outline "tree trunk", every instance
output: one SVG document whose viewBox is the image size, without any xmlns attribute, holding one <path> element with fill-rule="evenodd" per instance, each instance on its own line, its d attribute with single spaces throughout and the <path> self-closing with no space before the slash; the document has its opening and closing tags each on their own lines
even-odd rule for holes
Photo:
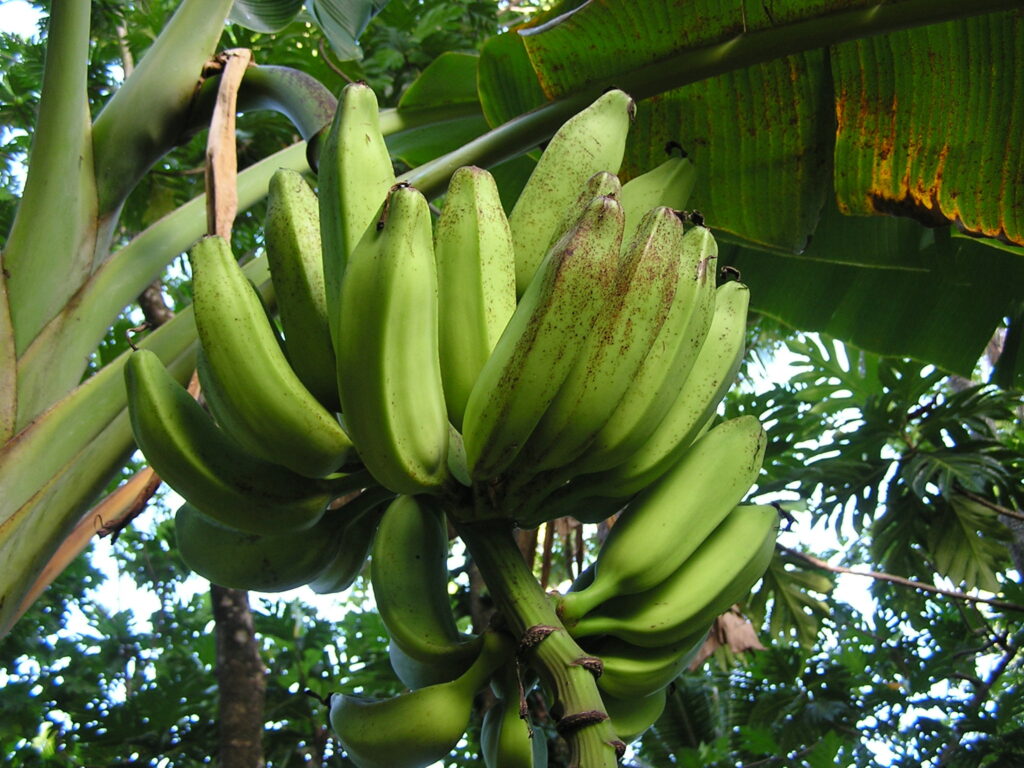
<svg viewBox="0 0 1024 768">
<path fill-rule="evenodd" d="M 262 768 L 264 761 L 261 742 L 264 724 L 265 668 L 260 657 L 255 637 L 253 620 L 246 591 L 226 588 L 211 584 L 211 595 L 216 636 L 216 671 L 219 689 L 219 724 L 220 734 L 219 761 L 221 768 Z"/>
</svg>

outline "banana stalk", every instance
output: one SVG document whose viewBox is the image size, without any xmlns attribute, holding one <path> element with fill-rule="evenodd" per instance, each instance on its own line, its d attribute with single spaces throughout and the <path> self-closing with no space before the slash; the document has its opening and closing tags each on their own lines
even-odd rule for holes
<svg viewBox="0 0 1024 768">
<path fill-rule="evenodd" d="M 617 737 L 605 710 L 594 673 L 580 661 L 592 658 L 580 648 L 561 624 L 549 599 L 525 562 L 513 536 L 511 523 L 507 521 L 456 524 L 456 529 L 465 543 L 481 573 L 493 599 L 513 635 L 519 639 L 519 650 L 525 663 L 537 672 L 546 690 L 551 692 L 550 711 L 557 714 L 559 731 L 570 746 L 569 764 L 591 768 L 615 768 L 625 746 Z M 474 517 L 464 511 L 460 514 L 452 514 L 451 519 L 465 519 Z"/>
</svg>

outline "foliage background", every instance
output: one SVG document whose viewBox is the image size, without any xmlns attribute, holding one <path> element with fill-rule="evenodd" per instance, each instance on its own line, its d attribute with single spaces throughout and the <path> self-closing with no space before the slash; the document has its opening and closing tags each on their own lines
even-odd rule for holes
<svg viewBox="0 0 1024 768">
<path fill-rule="evenodd" d="M 1024 590 L 1020 583 L 1020 518 L 973 501 L 971 495 L 996 500 L 1003 510 L 1019 511 L 1024 448 L 1019 395 L 980 385 L 989 370 L 981 365 L 971 382 L 907 360 L 883 359 L 822 339 L 804 338 L 763 317 L 752 329 L 745 384 L 727 403 L 727 413 L 754 412 L 772 422 L 770 457 L 760 490 L 782 497 L 795 522 L 781 540 L 793 552 L 781 553 L 747 609 L 768 649 L 735 657 L 724 651 L 674 685 L 667 714 L 633 751 L 635 765 L 789 765 L 1014 766 L 1024 761 L 1024 693 L 1021 689 Z M 113 543 L 102 542 L 67 570 L 0 646 L 0 753 L 10 766 L 187 765 L 208 762 L 216 746 L 211 615 L 205 591 L 179 588 L 188 574 L 177 556 L 166 505 L 157 504 Z M 361 581 L 346 598 L 356 609 L 334 621 L 300 597 L 259 599 L 255 607 L 268 679 L 266 754 L 269 765 L 346 765 L 329 736 L 323 704 L 301 692 L 360 688 L 371 694 L 388 694 L 399 687 L 388 669 L 384 633 Z M 489 2 L 392 0 L 361 37 L 366 57 L 359 63 L 334 61 L 314 26 L 301 19 L 274 36 L 228 26 L 220 47 L 250 47 L 259 62 L 302 67 L 337 92 L 347 79 L 366 79 L 389 107 L 430 61 L 445 51 L 472 51 L 529 8 Z M 18 165 L 25 159 L 41 79 L 42 41 L 3 35 L 0 125 L 7 130 L 0 152 L 0 233 L 8 231 L 19 191 Z M 90 101 L 96 111 L 165 22 L 175 2 L 109 0 L 96 6 L 90 69 Z M 148 174 L 126 205 L 120 233 L 124 241 L 201 188 L 202 137 L 198 135 Z M 834 563 L 881 570 L 930 585 L 1000 593 L 1002 607 L 955 599 L 878 581 L 855 580 L 849 594 L 871 587 L 868 614 L 841 600 L 799 554 L 805 551 Z M 296 140 L 291 124 L 270 113 L 248 113 L 239 121 L 239 162 L 244 165 Z M 149 616 L 132 607 L 110 607 L 111 575 L 97 569 L 96 551 L 112 552 L 123 581 L 151 596 Z M 235 224 L 236 251 L 256 252 L 263 210 L 257 205 Z M 178 262 L 161 283 L 168 303 L 176 309 L 189 301 L 187 270 Z M 114 328 L 95 358 L 93 370 L 121 352 L 128 314 Z M 764 383 L 765 365 L 775 357 L 796 363 L 797 371 L 783 382 Z M 472 737 L 452 764 L 478 764 Z"/>
</svg>

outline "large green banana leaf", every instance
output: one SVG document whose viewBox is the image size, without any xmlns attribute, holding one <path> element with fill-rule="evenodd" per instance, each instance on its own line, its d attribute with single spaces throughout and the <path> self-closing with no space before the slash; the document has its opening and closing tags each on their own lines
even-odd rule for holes
<svg viewBox="0 0 1024 768">
<path fill-rule="evenodd" d="M 230 20 L 257 31 L 271 33 L 281 30 L 297 16 L 305 5 L 341 60 L 360 59 L 363 54 L 357 40 L 374 16 L 387 4 L 387 0 L 288 0 L 235 0 L 229 16 Z"/>
<path fill-rule="evenodd" d="M 980 247 L 977 243 L 1024 245 L 1024 13 L 1021 2 L 972 2 L 836 0 L 720 3 L 715 0 L 593 0 L 563 3 L 534 24 L 488 43 L 479 66 L 483 111 L 493 123 L 583 90 L 618 85 L 642 98 L 624 170 L 627 177 L 659 163 L 667 141 L 680 143 L 700 170 L 692 202 L 716 233 L 740 247 L 727 250 L 751 286 L 752 306 L 797 328 L 826 332 L 878 353 L 912 356 L 969 375 L 998 324 L 1021 298 L 1021 254 Z M 986 240 L 958 243 L 938 257 L 927 228 L 949 227 Z"/>
</svg>

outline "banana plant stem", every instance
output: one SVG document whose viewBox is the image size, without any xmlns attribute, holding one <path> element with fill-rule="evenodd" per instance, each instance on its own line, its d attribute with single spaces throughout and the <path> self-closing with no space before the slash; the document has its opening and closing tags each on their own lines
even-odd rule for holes
<svg viewBox="0 0 1024 768">
<path fill-rule="evenodd" d="M 614 768 L 625 746 L 615 733 L 608 718 L 596 684 L 596 676 L 600 671 L 600 662 L 583 651 L 563 627 L 556 613 L 554 602 L 543 590 L 524 560 L 515 540 L 510 521 L 491 521 L 455 524 L 481 573 L 498 610 L 512 632 L 518 639 L 520 660 L 537 672 L 549 698 L 549 710 L 556 721 L 558 731 L 570 745 L 570 768 Z"/>
</svg>

